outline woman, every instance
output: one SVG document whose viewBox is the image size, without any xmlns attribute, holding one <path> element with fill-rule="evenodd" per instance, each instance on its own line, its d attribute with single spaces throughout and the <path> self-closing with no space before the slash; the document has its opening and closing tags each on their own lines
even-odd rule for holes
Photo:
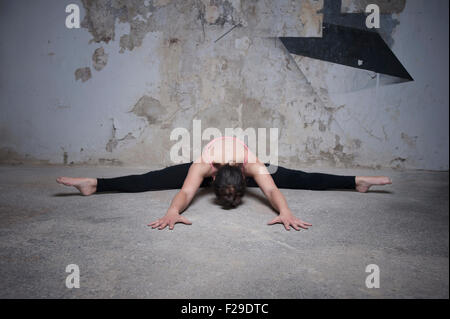
<svg viewBox="0 0 450 319">
<path fill-rule="evenodd" d="M 177 165 L 144 174 L 105 179 L 101 178 L 82 178 L 58 177 L 57 182 L 64 185 L 76 187 L 85 196 L 97 193 L 114 191 L 123 192 L 140 192 L 156 190 L 181 189 L 174 198 L 165 216 L 149 224 L 153 229 L 157 228 L 161 230 L 168 226 L 171 231 L 176 223 L 192 224 L 181 213 L 185 210 L 200 187 L 206 187 L 212 185 L 218 201 L 224 208 L 232 208 L 238 206 L 245 191 L 246 187 L 260 187 L 274 209 L 280 214 L 267 225 L 282 223 L 287 231 L 291 227 L 296 230 L 307 229 L 312 225 L 295 217 L 289 208 L 285 198 L 279 188 L 292 189 L 323 190 L 330 189 L 354 189 L 365 194 L 372 185 L 384 185 L 393 183 L 388 177 L 344 176 L 316 173 L 311 173 L 279 167 L 274 167 L 274 173 L 269 173 L 267 164 L 262 163 L 248 148 L 243 142 L 234 137 L 221 137 L 213 140 L 206 146 L 199 159 L 190 163 Z"/>
</svg>

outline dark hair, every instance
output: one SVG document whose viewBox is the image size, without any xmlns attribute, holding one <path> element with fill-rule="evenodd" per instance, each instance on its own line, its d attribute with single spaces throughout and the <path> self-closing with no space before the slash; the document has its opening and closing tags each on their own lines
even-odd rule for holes
<svg viewBox="0 0 450 319">
<path fill-rule="evenodd" d="M 236 207 L 241 203 L 241 199 L 245 192 L 246 185 L 245 178 L 242 171 L 242 165 L 233 166 L 226 164 L 219 168 L 213 183 L 213 187 L 219 203 L 227 209 Z"/>
</svg>

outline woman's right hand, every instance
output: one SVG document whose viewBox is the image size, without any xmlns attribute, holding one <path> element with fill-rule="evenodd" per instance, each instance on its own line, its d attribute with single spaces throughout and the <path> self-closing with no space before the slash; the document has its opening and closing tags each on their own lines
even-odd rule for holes
<svg viewBox="0 0 450 319">
<path fill-rule="evenodd" d="M 160 230 L 164 229 L 168 225 L 170 230 L 173 230 L 175 224 L 178 223 L 183 223 L 187 225 L 191 225 L 193 223 L 189 221 L 189 220 L 182 216 L 177 213 L 167 213 L 165 216 L 147 225 L 152 227 L 152 229 L 158 228 Z"/>
</svg>

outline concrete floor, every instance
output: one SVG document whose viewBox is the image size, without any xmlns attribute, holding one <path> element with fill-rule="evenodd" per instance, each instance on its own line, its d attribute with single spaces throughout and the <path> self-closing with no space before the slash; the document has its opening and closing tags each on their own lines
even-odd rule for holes
<svg viewBox="0 0 450 319">
<path fill-rule="evenodd" d="M 184 215 L 194 223 L 190 226 L 177 224 L 174 231 L 149 229 L 146 225 L 164 214 L 176 190 L 133 194 L 106 194 L 83 197 L 53 182 L 58 175 L 107 177 L 144 172 L 149 170 L 111 167 L 1 166 L 0 171 L 0 298 L 107 298 L 111 297 L 162 298 L 449 298 L 449 172 L 373 170 L 320 169 L 316 171 L 344 174 L 373 175 L 389 175 L 395 184 L 364 194 L 348 191 L 318 191 L 282 190 L 296 216 L 314 224 L 309 231 L 285 231 L 281 225 L 265 226 L 275 215 L 264 200 L 259 190 L 253 188 L 238 209 L 225 211 L 212 203 L 214 196 L 210 190 L 202 190 Z M 365 285 L 365 266 L 376 263 L 380 269 L 380 289 L 368 289 Z M 68 289 L 65 285 L 67 264 L 77 264 L 80 269 L 80 289 Z"/>
</svg>

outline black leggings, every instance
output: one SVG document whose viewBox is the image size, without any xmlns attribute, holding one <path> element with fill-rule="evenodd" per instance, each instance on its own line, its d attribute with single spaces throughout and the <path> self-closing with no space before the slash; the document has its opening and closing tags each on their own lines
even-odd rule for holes
<svg viewBox="0 0 450 319">
<path fill-rule="evenodd" d="M 176 165 L 139 175 L 134 175 L 112 178 L 97 178 L 97 192 L 109 192 L 113 191 L 122 192 L 139 192 L 174 189 L 181 189 L 192 162 L 190 163 Z M 319 190 L 336 189 L 355 189 L 355 176 L 344 176 L 316 173 L 308 173 L 298 170 L 289 169 L 279 166 L 271 175 L 278 188 L 291 189 Z M 246 177 L 247 187 L 258 187 L 255 181 L 252 177 Z M 200 187 L 207 187 L 211 185 L 212 179 L 213 178 L 209 177 L 204 179 Z"/>
</svg>

